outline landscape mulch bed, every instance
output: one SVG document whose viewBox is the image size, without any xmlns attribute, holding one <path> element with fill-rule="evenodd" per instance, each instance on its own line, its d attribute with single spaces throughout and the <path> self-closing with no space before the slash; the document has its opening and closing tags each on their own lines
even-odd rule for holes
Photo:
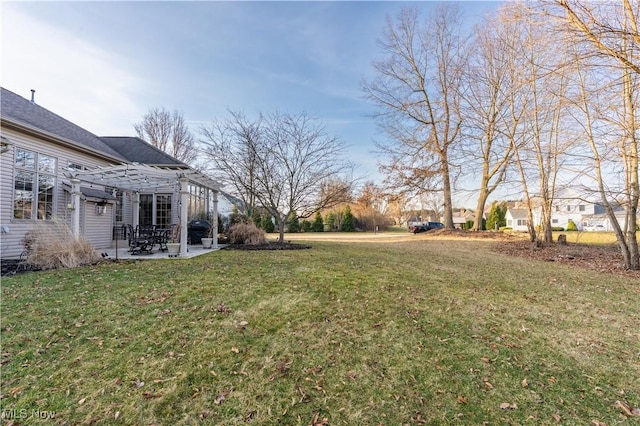
<svg viewBox="0 0 640 426">
<path fill-rule="evenodd" d="M 617 245 L 598 246 L 589 244 L 569 243 L 565 245 L 556 243 L 547 243 L 539 247 L 530 241 L 505 241 L 496 243 L 494 250 L 504 254 L 569 265 L 573 267 L 605 273 L 616 274 L 640 279 L 640 271 L 633 271 L 624 269 L 623 257 Z"/>
<path fill-rule="evenodd" d="M 247 250 L 251 251 L 260 250 L 291 250 L 310 249 L 311 246 L 302 244 L 294 243 L 286 242 L 288 243 L 274 243 L 254 245 L 246 244 L 230 244 L 224 247 L 223 246 L 223 250 Z"/>
<path fill-rule="evenodd" d="M 465 230 L 453 229 L 455 230 L 441 230 L 429 231 L 428 235 L 450 236 L 476 238 L 489 238 L 499 240 L 494 247 L 494 251 L 504 254 L 563 264 L 578 268 L 619 275 L 640 279 L 640 271 L 625 270 L 622 254 L 617 244 L 602 245 L 571 243 L 564 244 L 548 243 L 539 246 L 523 238 L 523 234 L 506 233 L 495 231 L 476 232 Z"/>
</svg>

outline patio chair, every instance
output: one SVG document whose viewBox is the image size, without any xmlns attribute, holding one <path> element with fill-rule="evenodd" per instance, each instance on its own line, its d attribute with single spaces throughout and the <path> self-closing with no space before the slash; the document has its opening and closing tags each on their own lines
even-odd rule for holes
<svg viewBox="0 0 640 426">
<path fill-rule="evenodd" d="M 129 250 L 133 255 L 138 254 L 145 252 L 148 254 L 152 253 L 154 242 L 153 236 L 150 237 L 144 233 L 141 235 L 137 232 L 135 232 L 132 226 L 128 224 L 129 230 Z"/>
</svg>

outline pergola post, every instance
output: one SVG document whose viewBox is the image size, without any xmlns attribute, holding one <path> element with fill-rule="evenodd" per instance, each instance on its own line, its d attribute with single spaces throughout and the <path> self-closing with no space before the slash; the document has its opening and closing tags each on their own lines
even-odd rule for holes
<svg viewBox="0 0 640 426">
<path fill-rule="evenodd" d="M 218 191 L 214 190 L 213 193 L 213 225 L 212 223 L 213 229 L 213 240 L 212 245 L 213 249 L 218 249 Z"/>
<path fill-rule="evenodd" d="M 139 220 L 140 200 L 140 195 L 138 191 L 132 193 L 133 202 L 132 211 L 133 209 L 132 226 L 135 232 L 139 224 Z"/>
<path fill-rule="evenodd" d="M 181 228 L 180 239 L 180 256 L 185 257 L 187 253 L 187 235 L 188 231 L 187 224 L 187 213 L 188 197 L 189 193 L 188 188 L 188 178 L 181 176 L 179 180 L 180 180 L 180 224 Z"/>
<path fill-rule="evenodd" d="M 74 178 L 70 178 L 71 188 L 72 221 L 71 227 L 72 233 L 76 239 L 80 238 L 80 202 L 81 200 L 80 179 Z"/>
</svg>

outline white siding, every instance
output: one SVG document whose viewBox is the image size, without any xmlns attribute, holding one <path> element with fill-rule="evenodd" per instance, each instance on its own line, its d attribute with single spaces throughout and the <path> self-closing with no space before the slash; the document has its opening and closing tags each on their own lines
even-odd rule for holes
<svg viewBox="0 0 640 426">
<path fill-rule="evenodd" d="M 0 161 L 1 166 L 0 177 L 0 223 L 8 227 L 9 232 L 1 235 L 1 249 L 0 258 L 18 258 L 23 250 L 22 240 L 25 234 L 31 227 L 34 221 L 28 220 L 13 219 L 14 159 L 15 149 L 19 148 L 57 158 L 57 177 L 54 198 L 54 215 L 70 223 L 70 213 L 67 209 L 67 205 L 70 201 L 69 195 L 63 188 L 63 182 L 68 182 L 63 174 L 69 162 L 91 167 L 109 164 L 105 161 L 91 156 L 41 139 L 37 139 L 4 127 L 1 134 L 13 144 L 7 152 L 1 154 Z M 111 215 L 104 214 L 97 222 L 90 215 L 86 217 L 91 220 L 83 229 L 88 232 L 86 235 L 91 243 L 98 248 L 105 248 L 105 240 L 110 244 L 112 232 Z M 95 203 L 90 203 L 92 207 L 95 215 Z"/>
<path fill-rule="evenodd" d="M 99 249 L 104 248 L 110 248 L 112 243 L 112 229 L 113 225 L 112 220 L 112 204 L 106 204 L 104 215 L 96 215 L 96 209 L 97 203 L 88 201 L 84 203 L 85 207 L 84 224 L 83 236 L 89 240 L 95 248 Z"/>
</svg>

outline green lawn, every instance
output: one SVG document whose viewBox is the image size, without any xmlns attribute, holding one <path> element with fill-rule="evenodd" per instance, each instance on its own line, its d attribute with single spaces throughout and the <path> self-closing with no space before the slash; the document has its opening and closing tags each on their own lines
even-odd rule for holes
<svg viewBox="0 0 640 426">
<path fill-rule="evenodd" d="M 617 401 L 640 408 L 640 282 L 628 278 L 577 270 L 557 264 L 509 257 L 491 251 L 492 241 L 436 239 L 408 234 L 359 242 L 313 241 L 311 250 L 258 252 L 218 251 L 193 259 L 107 263 L 90 268 L 29 274 L 2 280 L 1 303 L 1 383 L 3 424 L 254 425 L 364 425 L 445 424 L 491 425 L 597 424 L 638 424 L 613 405 Z M 37 420 L 55 413 L 54 419 Z"/>
</svg>

